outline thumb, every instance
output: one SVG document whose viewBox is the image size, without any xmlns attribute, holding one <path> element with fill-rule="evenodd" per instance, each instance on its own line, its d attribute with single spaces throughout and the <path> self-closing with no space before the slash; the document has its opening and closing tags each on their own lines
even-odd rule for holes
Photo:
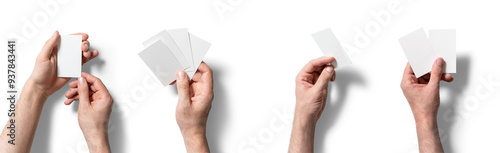
<svg viewBox="0 0 500 153">
<path fill-rule="evenodd" d="M 179 71 L 177 74 L 177 80 L 176 78 L 177 87 L 179 98 L 179 102 L 186 100 L 189 101 L 190 97 L 190 91 L 189 80 L 186 73 L 183 71 Z"/>
<path fill-rule="evenodd" d="M 443 68 L 444 62 L 443 58 L 438 58 L 434 63 L 432 67 L 432 69 L 429 84 L 434 85 L 440 86 L 439 85 L 439 83 L 441 79 L 442 75 Z"/>
<path fill-rule="evenodd" d="M 328 87 L 328 84 L 331 79 L 332 78 L 334 69 L 333 66 L 329 65 L 327 65 L 322 71 L 314 86 L 314 88 L 318 88 L 316 89 L 320 90 Z"/>
<path fill-rule="evenodd" d="M 88 84 L 85 78 L 84 77 L 80 77 L 78 80 L 78 85 L 79 103 L 79 107 L 86 107 L 90 106 L 89 95 L 89 89 Z"/>
<path fill-rule="evenodd" d="M 49 59 L 54 49 L 58 44 L 59 38 L 59 32 L 57 31 L 55 31 L 53 35 L 47 40 L 43 47 L 41 52 L 39 53 L 39 57 L 45 59 L 43 60 Z"/>
</svg>

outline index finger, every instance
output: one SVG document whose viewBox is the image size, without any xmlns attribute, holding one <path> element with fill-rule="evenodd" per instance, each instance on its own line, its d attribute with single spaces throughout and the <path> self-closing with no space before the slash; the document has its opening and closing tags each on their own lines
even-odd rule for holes
<svg viewBox="0 0 500 153">
<path fill-rule="evenodd" d="M 210 67 L 204 62 L 202 62 L 198 68 L 199 71 L 202 72 L 202 76 L 201 77 L 203 81 L 207 81 L 208 84 L 209 82 L 209 87 L 212 88 L 213 84 L 213 76 L 212 72 L 213 73 Z"/>
<path fill-rule="evenodd" d="M 86 41 L 89 37 L 89 35 L 85 33 L 74 33 L 69 35 L 82 35 L 82 41 Z"/>
<path fill-rule="evenodd" d="M 107 89 L 100 79 L 96 77 L 85 72 L 82 72 L 82 77 L 84 77 L 88 83 L 94 86 L 96 91 L 101 91 L 101 90 L 106 92 L 108 93 Z"/>
<path fill-rule="evenodd" d="M 305 66 L 303 68 L 300 72 L 311 73 L 319 70 L 316 68 L 318 68 L 322 67 L 328 64 L 333 62 L 336 59 L 333 57 L 320 57 L 312 60 Z"/>
</svg>

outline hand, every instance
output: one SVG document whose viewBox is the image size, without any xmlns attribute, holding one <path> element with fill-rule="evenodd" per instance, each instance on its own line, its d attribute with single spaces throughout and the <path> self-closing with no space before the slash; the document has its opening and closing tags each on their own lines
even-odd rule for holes
<svg viewBox="0 0 500 153">
<path fill-rule="evenodd" d="M 77 80 L 70 83 L 69 85 L 72 89 L 66 93 L 66 97 L 69 99 L 64 102 L 68 105 L 74 100 L 79 100 L 78 117 L 79 125 L 89 146 L 89 150 L 92 152 L 109 152 L 108 131 L 108 126 L 110 115 L 112 110 L 113 100 L 104 84 L 102 83 L 100 79 L 84 72 L 82 72 L 82 76 Z"/>
<path fill-rule="evenodd" d="M 438 58 L 434 63 L 431 73 L 423 76 L 419 78 L 416 77 L 409 63 L 407 65 L 401 83 L 401 87 L 405 96 L 409 103 L 413 113 L 415 117 L 431 117 L 436 118 L 438 109 L 440 104 L 439 89 L 439 84 L 440 80 L 445 80 L 443 81 L 449 82 L 453 81 L 453 77 L 449 74 L 442 74 L 444 62 L 442 58 Z"/>
<path fill-rule="evenodd" d="M 440 103 L 439 90 L 439 84 L 441 80 L 449 82 L 453 81 L 453 77 L 449 74 L 442 74 L 444 62 L 442 58 L 438 58 L 433 65 L 431 73 L 418 78 L 414 74 L 412 69 L 409 64 L 407 64 L 401 84 L 401 87 L 406 98 L 411 108 L 415 119 L 418 138 L 420 152 L 444 152 L 441 144 L 437 122 L 437 114 Z"/>
<path fill-rule="evenodd" d="M 199 67 L 197 72 L 194 75 L 191 83 L 186 73 L 182 71 L 178 72 L 176 81 L 179 97 L 178 103 L 176 109 L 176 120 L 185 141 L 187 152 L 209 152 L 206 137 L 206 125 L 212 101 L 214 96 L 213 91 L 213 87 L 212 70 L 203 61 Z"/>
<path fill-rule="evenodd" d="M 295 114 L 293 124 L 292 133 L 289 146 L 289 153 L 313 152 L 315 127 L 317 121 L 320 117 L 325 107 L 328 91 L 328 83 L 335 80 L 335 74 L 334 67 L 330 64 L 335 60 L 334 57 L 320 57 L 309 62 L 299 73 L 296 78 L 296 101 Z"/>
<path fill-rule="evenodd" d="M 328 91 L 328 81 L 335 81 L 335 74 L 334 67 L 328 64 L 336 60 L 332 57 L 321 57 L 310 61 L 299 73 L 296 78 L 296 105 L 295 116 L 303 118 L 310 119 L 315 122 L 318 120 L 324 109 L 327 97 Z"/>
<path fill-rule="evenodd" d="M 58 90 L 68 82 L 71 78 L 57 78 L 57 49 L 58 45 L 59 33 L 56 31 L 50 39 L 46 41 L 46 43 L 37 57 L 34 69 L 27 83 L 31 83 L 39 90 L 43 91 L 46 96 L 49 96 Z M 81 48 L 83 53 L 82 60 L 82 64 L 96 57 L 100 53 L 96 50 L 89 52 L 89 47 L 88 35 L 84 33 L 75 33 L 74 35 L 82 35 L 82 44 Z"/>
</svg>

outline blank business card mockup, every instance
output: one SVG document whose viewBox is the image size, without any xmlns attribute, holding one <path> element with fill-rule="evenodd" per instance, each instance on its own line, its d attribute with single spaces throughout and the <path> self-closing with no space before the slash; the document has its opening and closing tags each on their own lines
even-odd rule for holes
<svg viewBox="0 0 500 153">
<path fill-rule="evenodd" d="M 158 79 L 164 86 L 168 85 L 172 82 L 176 80 L 176 72 L 184 70 L 183 66 L 178 62 L 176 58 L 171 52 L 169 48 L 160 40 L 158 40 L 138 54 L 144 62 Z"/>
<path fill-rule="evenodd" d="M 331 30 L 330 28 L 323 30 L 313 34 L 312 35 L 313 38 L 325 56 L 331 56 L 335 58 L 335 61 L 331 64 L 336 68 L 346 66 L 352 64 L 351 60 L 345 52 L 344 48 L 342 46 Z"/>
<path fill-rule="evenodd" d="M 69 77 L 76 78 L 81 76 L 82 54 L 81 48 L 82 42 L 82 36 L 80 35 L 61 35 L 59 41 L 58 49 L 57 54 L 57 76 L 60 77 Z"/>
</svg>

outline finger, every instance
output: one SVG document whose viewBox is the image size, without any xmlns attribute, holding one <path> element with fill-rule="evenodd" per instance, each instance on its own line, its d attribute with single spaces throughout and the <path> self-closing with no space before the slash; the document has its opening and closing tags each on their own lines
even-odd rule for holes
<svg viewBox="0 0 500 153">
<path fill-rule="evenodd" d="M 332 78 L 334 69 L 333 70 L 333 66 L 329 65 L 322 70 L 322 71 L 315 84 L 313 88 L 316 88 L 318 91 L 324 89 L 328 87 L 329 80 Z"/>
<path fill-rule="evenodd" d="M 69 105 L 75 100 L 71 99 L 66 99 L 64 102 L 65 105 Z"/>
<path fill-rule="evenodd" d="M 67 93 L 66 91 L 65 97 L 68 98 L 68 99 L 73 97 L 78 94 L 78 89 L 76 88 L 72 88 L 74 89 L 70 89 Z"/>
<path fill-rule="evenodd" d="M 442 80 L 448 82 L 452 82 L 454 79 L 451 74 L 445 73 L 443 74 L 442 75 Z"/>
<path fill-rule="evenodd" d="M 441 81 L 442 73 L 444 62 L 443 58 L 438 58 L 434 63 L 432 67 L 431 75 L 430 78 L 429 83 L 432 85 L 439 85 L 439 81 Z"/>
<path fill-rule="evenodd" d="M 302 72 L 309 73 L 313 73 L 311 72 L 317 71 L 317 68 L 323 67 L 323 66 L 333 62 L 336 59 L 333 57 L 319 57 L 319 58 L 311 60 L 301 71 Z"/>
<path fill-rule="evenodd" d="M 211 89 L 213 88 L 213 73 L 210 67 L 204 62 L 202 62 L 199 67 L 198 69 L 201 73 L 202 72 L 201 80 L 206 81 L 207 85 L 208 88 Z"/>
<path fill-rule="evenodd" d="M 82 58 L 82 64 L 83 64 L 93 59 L 99 55 L 99 51 L 97 50 L 93 50 L 95 51 L 89 52 L 91 51 L 87 52 L 91 55 L 90 56 L 89 58 L 83 57 Z"/>
<path fill-rule="evenodd" d="M 45 60 L 49 59 L 55 47 L 57 47 L 59 39 L 59 32 L 57 31 L 55 31 L 51 38 L 48 39 L 42 49 L 39 55 L 39 56 Z"/>
<path fill-rule="evenodd" d="M 331 79 L 329 80 L 332 82 L 334 82 L 336 78 L 336 71 L 333 71 L 333 74 Z"/>
<path fill-rule="evenodd" d="M 82 53 L 83 57 L 87 58 L 91 58 L 89 57 L 91 56 L 89 51 L 90 50 L 89 45 L 90 47 L 90 43 L 87 41 L 83 41 L 82 43 L 81 50 L 82 48 Z"/>
<path fill-rule="evenodd" d="M 82 77 L 84 77 L 89 84 L 94 86 L 95 88 L 96 93 L 98 91 L 104 91 L 104 92 L 109 94 L 108 90 L 107 89 L 99 78 L 96 77 L 85 72 L 82 72 Z"/>
<path fill-rule="evenodd" d="M 68 84 L 70 88 L 78 88 L 78 80 L 75 80 L 73 81 Z"/>
<path fill-rule="evenodd" d="M 82 41 L 87 41 L 89 37 L 89 35 L 85 33 L 74 33 L 69 35 L 82 35 Z"/>
<path fill-rule="evenodd" d="M 83 77 L 79 77 L 78 80 L 78 85 L 79 103 L 79 108 L 86 108 L 90 107 L 89 94 L 89 89 L 88 84 L 85 78 Z"/>
<path fill-rule="evenodd" d="M 189 105 L 190 99 L 190 92 L 189 79 L 187 75 L 184 71 L 179 71 L 177 74 L 177 81 L 176 79 L 177 85 L 178 94 L 179 96 L 178 105 L 183 106 Z"/>
</svg>

